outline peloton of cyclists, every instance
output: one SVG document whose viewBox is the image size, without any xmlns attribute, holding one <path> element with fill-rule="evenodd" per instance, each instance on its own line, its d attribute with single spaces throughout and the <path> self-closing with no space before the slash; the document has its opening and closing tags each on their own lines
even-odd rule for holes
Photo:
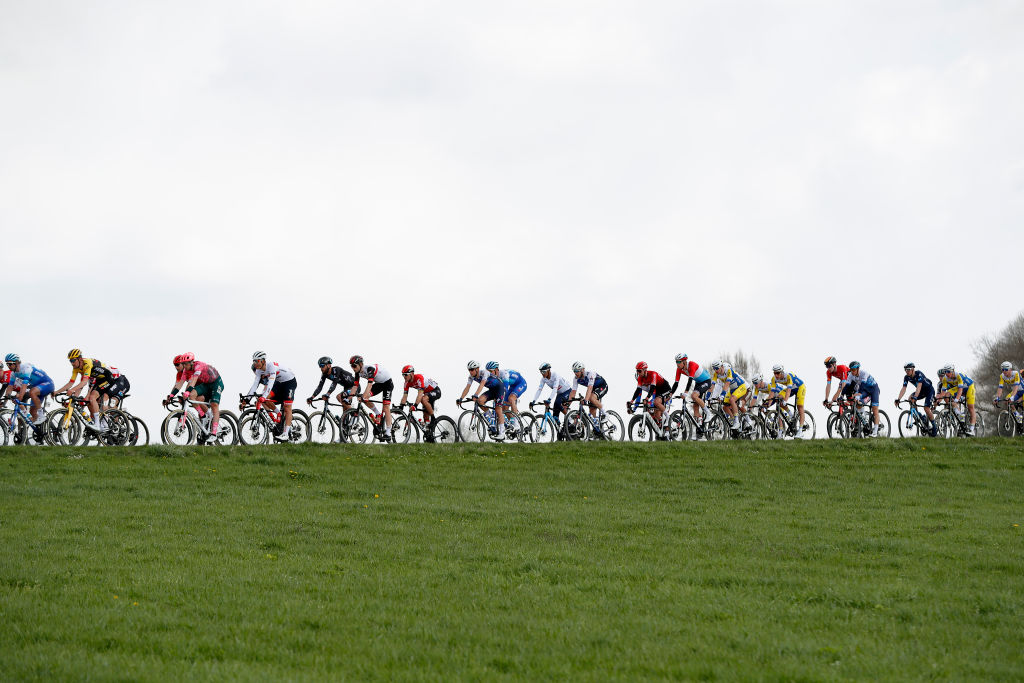
<svg viewBox="0 0 1024 683">
<path fill-rule="evenodd" d="M 1000 370 L 999 383 L 994 403 L 998 405 L 999 401 L 1002 399 L 1004 388 L 1007 388 L 1007 400 L 1011 402 L 1020 402 L 1024 396 L 1024 376 L 1017 370 L 1015 370 L 1012 362 L 1006 361 L 1001 364 Z"/>
</svg>

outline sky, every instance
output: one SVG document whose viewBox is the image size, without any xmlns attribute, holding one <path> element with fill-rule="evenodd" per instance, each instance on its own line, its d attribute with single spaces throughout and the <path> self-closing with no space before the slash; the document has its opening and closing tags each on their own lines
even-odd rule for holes
<svg viewBox="0 0 1024 683">
<path fill-rule="evenodd" d="M 636 360 L 669 375 L 678 351 L 704 362 L 739 348 L 755 353 L 766 370 L 778 361 L 810 383 L 811 404 L 821 401 L 825 355 L 863 362 L 891 406 L 907 359 L 932 372 L 944 362 L 972 366 L 971 342 L 1004 326 L 1023 306 L 1013 284 L 1024 241 L 1024 1 L 908 2 L 429 2 L 0 2 L 0 218 L 11 299 L 0 347 L 44 368 L 62 385 L 70 373 L 65 354 L 72 346 L 123 370 L 133 383 L 134 410 L 154 426 L 173 379 L 172 356 L 191 350 L 225 375 L 227 401 L 251 385 L 250 356 L 257 349 L 298 372 L 300 398 L 313 388 L 321 354 L 343 361 L 356 352 L 396 373 L 406 362 L 442 383 L 442 411 L 454 415 L 468 360 L 496 360 L 527 375 L 532 398 L 542 360 L 565 373 L 576 359 L 608 378 L 615 408 L 632 395 Z"/>
</svg>

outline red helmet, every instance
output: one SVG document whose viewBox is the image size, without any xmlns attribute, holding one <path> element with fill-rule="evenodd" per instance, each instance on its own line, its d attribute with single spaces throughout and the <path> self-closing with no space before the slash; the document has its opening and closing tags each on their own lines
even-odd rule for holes
<svg viewBox="0 0 1024 683">
<path fill-rule="evenodd" d="M 349 364 L 352 365 L 363 363 L 365 361 L 361 355 L 353 355 L 350 359 Z"/>
<path fill-rule="evenodd" d="M 412 365 L 407 365 L 402 368 L 402 374 L 411 374 L 415 372 L 414 366 Z"/>
<path fill-rule="evenodd" d="M 181 363 L 187 363 L 195 361 L 195 356 L 192 352 L 188 352 L 183 354 L 179 357 Z"/>
<path fill-rule="evenodd" d="M 837 363 L 837 359 L 833 356 L 829 356 L 825 359 L 824 364 L 825 366 L 829 366 L 829 365 Z"/>
<path fill-rule="evenodd" d="M 636 364 L 635 368 L 638 373 L 646 372 L 648 368 L 648 363 L 641 361 Z"/>
<path fill-rule="evenodd" d="M 182 355 L 177 355 L 173 357 L 172 363 L 175 365 L 182 363 Z"/>
</svg>

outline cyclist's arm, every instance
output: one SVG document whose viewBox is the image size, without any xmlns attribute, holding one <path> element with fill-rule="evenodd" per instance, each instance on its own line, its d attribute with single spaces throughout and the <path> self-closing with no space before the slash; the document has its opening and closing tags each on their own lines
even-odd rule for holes
<svg viewBox="0 0 1024 683">
<path fill-rule="evenodd" d="M 904 396 L 907 388 L 907 384 L 905 381 L 903 384 L 896 400 L 898 401 L 903 399 Z M 915 395 L 915 400 L 916 398 L 916 393 Z"/>
<path fill-rule="evenodd" d="M 258 389 L 262 378 L 258 371 L 256 372 L 254 382 L 247 393 L 248 396 L 256 395 Z M 270 383 L 268 380 L 267 385 L 268 389 L 266 390 L 269 392 Z M 181 383 L 176 386 L 180 387 Z M 182 380 L 183 383 L 186 380 Z"/>
<path fill-rule="evenodd" d="M 422 405 L 422 400 L 425 393 L 425 389 L 418 389 L 416 397 L 413 406 Z M 404 402 L 404 397 L 403 400 Z"/>
<path fill-rule="evenodd" d="M 538 386 L 534 397 L 532 402 L 535 403 L 537 402 L 542 392 L 545 385 L 545 380 L 542 379 Z"/>
</svg>

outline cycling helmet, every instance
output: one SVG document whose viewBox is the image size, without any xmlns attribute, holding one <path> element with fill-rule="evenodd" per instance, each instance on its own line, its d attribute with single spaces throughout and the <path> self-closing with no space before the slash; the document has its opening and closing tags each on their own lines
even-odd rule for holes
<svg viewBox="0 0 1024 683">
<path fill-rule="evenodd" d="M 539 367 L 539 371 L 542 373 L 547 371 L 551 369 L 551 364 L 547 362 L 543 362 Z"/>
<path fill-rule="evenodd" d="M 716 371 L 722 368 L 724 364 L 721 360 L 717 360 L 713 362 L 712 361 L 711 368 Z"/>
<path fill-rule="evenodd" d="M 410 364 L 403 367 L 401 371 L 403 375 L 406 374 L 414 374 L 415 370 L 413 365 Z"/>
<path fill-rule="evenodd" d="M 580 361 L 576 361 L 572 366 L 572 370 L 574 373 L 578 372 L 582 372 L 585 368 L 584 364 Z"/>
<path fill-rule="evenodd" d="M 914 362 L 910 361 L 904 364 L 903 369 L 906 370 L 911 370 L 916 369 L 916 365 Z"/>
<path fill-rule="evenodd" d="M 752 384 L 757 385 L 763 382 L 763 376 L 760 374 L 755 374 L 752 379 Z"/>
<path fill-rule="evenodd" d="M 327 356 L 323 356 L 318 359 L 317 363 L 318 367 L 322 368 L 328 365 L 333 365 L 333 361 L 331 357 Z"/>
<path fill-rule="evenodd" d="M 1006 371 L 1012 371 L 1013 369 L 1013 365 L 1011 362 L 1007 361 L 1001 364 L 1001 371 L 1005 372 Z"/>
<path fill-rule="evenodd" d="M 366 377 L 370 379 L 374 378 L 377 372 L 377 367 L 372 365 L 367 367 L 363 370 Z"/>
<path fill-rule="evenodd" d="M 349 361 L 349 364 L 352 365 L 360 364 L 364 362 L 363 356 L 357 354 L 352 356 Z"/>
<path fill-rule="evenodd" d="M 833 356 L 829 356 L 824 360 L 824 364 L 826 367 L 833 364 L 837 364 L 837 359 Z"/>
<path fill-rule="evenodd" d="M 733 366 L 728 362 L 722 362 L 721 367 L 721 368 L 727 372 L 732 370 Z"/>
<path fill-rule="evenodd" d="M 20 357 L 14 353 L 10 353 L 5 356 L 5 363 L 16 363 L 20 362 Z"/>
<path fill-rule="evenodd" d="M 943 365 L 940 371 L 941 374 L 943 374 L 956 371 L 952 363 L 948 363 Z"/>
<path fill-rule="evenodd" d="M 850 370 L 854 370 L 858 369 L 862 366 L 861 365 L 859 361 L 852 361 L 848 366 Z"/>
<path fill-rule="evenodd" d="M 186 352 L 180 356 L 180 363 L 187 363 L 195 361 L 195 355 L 190 352 Z"/>
<path fill-rule="evenodd" d="M 499 363 L 496 361 L 490 361 L 485 364 L 485 369 L 489 371 L 491 370 L 495 370 L 499 369 Z"/>
<path fill-rule="evenodd" d="M 74 348 L 69 351 L 67 355 L 68 360 L 74 360 L 78 359 L 82 357 L 82 353 L 80 349 Z"/>
<path fill-rule="evenodd" d="M 952 363 L 947 363 L 946 366 L 947 367 L 949 372 L 954 372 L 955 374 L 956 370 L 955 365 Z"/>
<path fill-rule="evenodd" d="M 182 359 L 181 361 L 182 355 L 180 354 L 178 355 L 177 355 L 172 359 L 172 363 L 175 365 L 182 364 Z"/>
<path fill-rule="evenodd" d="M 635 368 L 638 373 L 645 372 L 648 368 L 648 363 L 641 361 L 636 364 Z"/>
<path fill-rule="evenodd" d="M 775 364 L 772 368 L 773 373 L 784 373 L 785 369 L 783 365 L 781 364 Z"/>
<path fill-rule="evenodd" d="M 680 353 L 675 356 L 675 362 L 680 362 L 688 359 L 688 355 L 685 353 Z"/>
<path fill-rule="evenodd" d="M 471 370 L 479 368 L 479 364 L 476 360 L 472 360 L 467 363 L 467 369 L 471 371 Z"/>
<path fill-rule="evenodd" d="M 261 360 L 266 360 L 266 353 L 262 351 L 256 351 L 252 356 L 252 360 L 255 362 Z"/>
</svg>

